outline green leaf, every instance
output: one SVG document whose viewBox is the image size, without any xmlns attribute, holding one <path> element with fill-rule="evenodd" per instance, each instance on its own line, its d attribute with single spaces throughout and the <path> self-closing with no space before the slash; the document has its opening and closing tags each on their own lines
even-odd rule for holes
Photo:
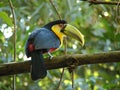
<svg viewBox="0 0 120 90">
<path fill-rule="evenodd" d="M 4 37 L 2 32 L 0 30 L 0 43 L 1 45 L 4 41 Z"/>
<path fill-rule="evenodd" d="M 6 23 L 10 26 L 14 25 L 13 24 L 11 19 L 6 12 L 0 12 L 0 18 Z"/>
</svg>

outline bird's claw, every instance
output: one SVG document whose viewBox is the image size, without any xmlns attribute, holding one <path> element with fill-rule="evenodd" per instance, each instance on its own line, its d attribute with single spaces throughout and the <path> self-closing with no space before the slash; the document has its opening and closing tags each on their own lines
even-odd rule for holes
<svg viewBox="0 0 120 90">
<path fill-rule="evenodd" d="M 48 53 L 50 61 L 53 57 L 49 51 Z"/>
</svg>

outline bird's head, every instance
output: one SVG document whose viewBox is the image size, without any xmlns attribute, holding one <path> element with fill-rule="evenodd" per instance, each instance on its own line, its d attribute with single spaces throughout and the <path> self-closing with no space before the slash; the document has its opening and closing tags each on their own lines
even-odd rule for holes
<svg viewBox="0 0 120 90">
<path fill-rule="evenodd" d="M 84 35 L 75 27 L 69 24 L 66 24 L 68 23 L 64 20 L 57 20 L 52 22 L 51 22 L 44 26 L 45 27 L 53 31 L 60 39 L 62 42 L 63 36 L 67 35 L 65 36 L 67 36 L 75 39 L 79 41 L 82 46 L 84 45 Z"/>
</svg>

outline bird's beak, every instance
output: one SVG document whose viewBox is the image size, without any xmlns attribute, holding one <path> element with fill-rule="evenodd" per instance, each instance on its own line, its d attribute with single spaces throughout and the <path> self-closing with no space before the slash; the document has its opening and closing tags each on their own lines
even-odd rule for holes
<svg viewBox="0 0 120 90">
<path fill-rule="evenodd" d="M 65 26 L 63 30 L 62 31 L 65 35 L 73 38 L 79 41 L 81 42 L 79 43 L 83 46 L 85 41 L 84 40 L 84 35 L 75 27 L 69 24 L 65 24 Z"/>
</svg>

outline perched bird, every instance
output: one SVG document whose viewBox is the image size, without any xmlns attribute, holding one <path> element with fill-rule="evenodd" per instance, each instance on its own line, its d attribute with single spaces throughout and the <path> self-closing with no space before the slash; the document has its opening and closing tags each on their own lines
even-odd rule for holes
<svg viewBox="0 0 120 90">
<path fill-rule="evenodd" d="M 82 33 L 76 28 L 73 26 L 69 24 L 64 20 L 57 20 L 52 22 L 51 22 L 42 27 L 42 28 L 35 30 L 30 34 L 26 43 L 25 49 L 26 55 L 27 57 L 31 57 L 32 62 L 31 65 L 31 76 L 32 80 L 35 80 L 44 78 L 46 76 L 47 72 L 44 62 L 43 55 L 44 53 L 49 52 L 47 53 L 54 51 L 59 48 L 62 44 L 63 40 L 63 37 L 66 35 L 79 41 L 82 46 L 84 45 L 84 37 Z"/>
</svg>

